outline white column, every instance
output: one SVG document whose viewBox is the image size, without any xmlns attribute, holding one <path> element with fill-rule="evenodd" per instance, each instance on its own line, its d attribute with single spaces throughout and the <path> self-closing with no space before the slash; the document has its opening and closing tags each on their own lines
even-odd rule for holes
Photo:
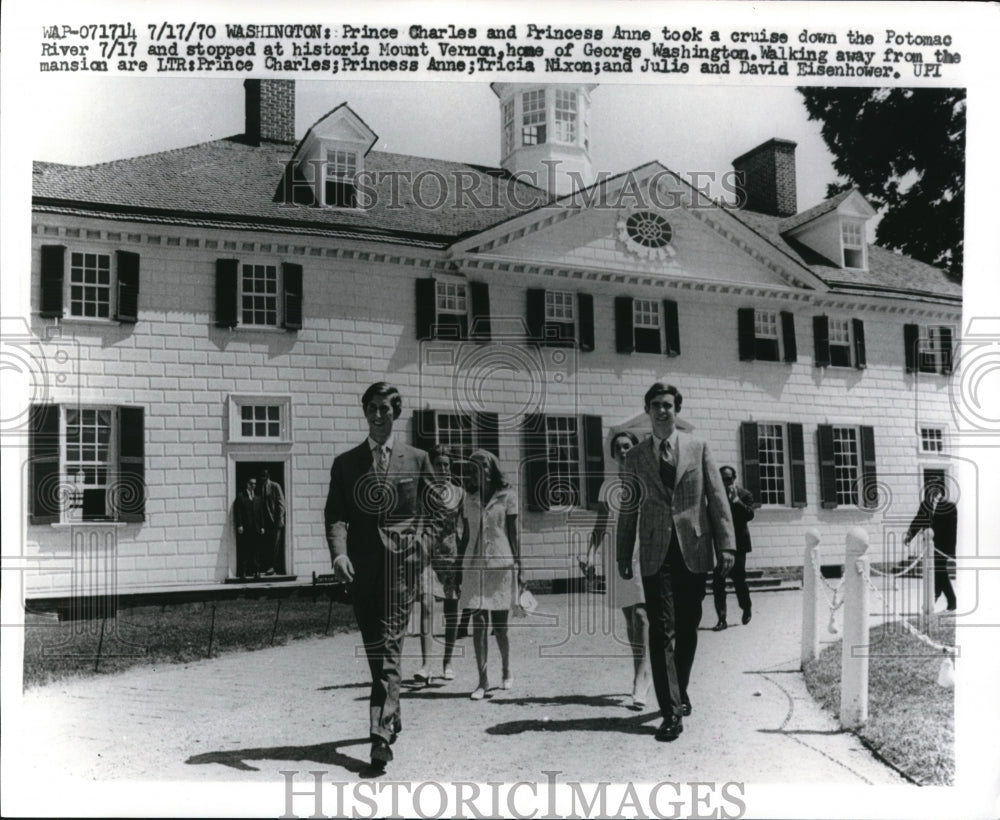
<svg viewBox="0 0 1000 820">
<path fill-rule="evenodd" d="M 818 625 L 819 609 L 819 586 L 821 582 L 819 552 L 820 535 L 816 529 L 811 528 L 805 532 L 805 551 L 803 561 L 803 591 L 801 645 L 801 666 L 818 657 L 819 651 Z"/>
<path fill-rule="evenodd" d="M 863 528 L 855 527 L 847 534 L 844 573 L 844 621 L 842 649 L 840 722 L 843 729 L 854 729 L 866 722 L 868 714 L 868 667 L 869 637 L 868 534 Z"/>
</svg>

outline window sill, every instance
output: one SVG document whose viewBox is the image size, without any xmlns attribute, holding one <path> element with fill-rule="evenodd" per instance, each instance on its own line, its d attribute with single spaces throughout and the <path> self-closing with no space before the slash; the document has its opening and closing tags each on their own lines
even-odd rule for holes
<svg viewBox="0 0 1000 820">
<path fill-rule="evenodd" d="M 291 333 L 296 331 L 277 326 L 262 326 L 238 324 L 237 326 L 228 328 L 231 333 L 261 333 L 270 335 Z M 222 330 L 227 328 L 218 328 Z"/>
<path fill-rule="evenodd" d="M 127 522 L 115 521 L 111 520 L 105 521 L 89 520 L 87 521 L 71 521 L 51 523 L 49 526 L 54 529 L 67 529 L 84 527 L 87 528 L 98 528 L 103 529 L 116 528 L 123 528 L 129 525 Z"/>
<path fill-rule="evenodd" d="M 231 445 L 247 445 L 258 446 L 262 445 L 269 446 L 283 445 L 287 446 L 293 443 L 291 439 L 284 438 L 280 439 L 250 438 L 231 438 L 227 443 Z"/>
</svg>

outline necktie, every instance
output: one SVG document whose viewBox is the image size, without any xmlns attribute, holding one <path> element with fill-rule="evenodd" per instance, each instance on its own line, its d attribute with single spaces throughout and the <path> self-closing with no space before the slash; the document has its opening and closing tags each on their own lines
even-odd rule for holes
<svg viewBox="0 0 1000 820">
<path fill-rule="evenodd" d="M 668 493 L 671 498 L 676 480 L 676 468 L 672 458 L 672 453 L 667 440 L 662 440 L 660 447 L 660 477 Z"/>
<path fill-rule="evenodd" d="M 389 458 L 389 450 L 383 445 L 377 445 L 377 463 L 380 474 L 384 475 L 387 470 Z"/>
<path fill-rule="evenodd" d="M 661 441 L 660 451 L 662 459 L 672 466 L 676 466 L 674 460 L 672 450 L 668 438 Z"/>
</svg>

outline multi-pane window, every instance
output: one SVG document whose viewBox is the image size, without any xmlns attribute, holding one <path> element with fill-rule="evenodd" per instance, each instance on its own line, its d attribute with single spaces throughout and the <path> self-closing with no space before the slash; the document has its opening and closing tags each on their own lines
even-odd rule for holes
<svg viewBox="0 0 1000 820">
<path fill-rule="evenodd" d="M 574 294 L 570 292 L 545 290 L 545 321 L 566 322 L 573 322 L 575 318 L 574 303 Z"/>
<path fill-rule="evenodd" d="M 506 157 L 514 150 L 514 104 L 513 99 L 509 99 L 502 104 L 501 115 L 502 113 L 503 141 L 503 156 Z"/>
<path fill-rule="evenodd" d="M 851 321 L 847 318 L 830 318 L 828 323 L 829 331 L 829 346 L 830 364 L 834 366 L 851 367 Z"/>
<path fill-rule="evenodd" d="M 468 415 L 449 413 L 438 413 L 436 417 L 437 443 L 450 447 L 454 455 L 452 466 L 453 471 L 456 475 L 464 476 L 469 457 L 475 448 L 473 432 L 472 418 Z"/>
<path fill-rule="evenodd" d="M 464 283 L 436 281 L 437 303 L 437 312 L 466 315 L 468 309 L 466 287 Z"/>
<path fill-rule="evenodd" d="M 260 264 L 244 264 L 242 267 L 240 299 L 241 307 L 241 323 L 245 325 L 270 326 L 277 326 L 279 309 L 278 269 L 276 265 Z"/>
<path fill-rule="evenodd" d="M 568 506 L 580 503 L 580 448 L 577 417 L 569 416 L 546 416 L 546 447 L 548 455 L 548 480 L 547 485 L 548 499 L 550 506 Z"/>
<path fill-rule="evenodd" d="M 241 433 L 243 438 L 274 439 L 282 439 L 281 413 L 282 409 L 281 405 L 241 405 Z"/>
<path fill-rule="evenodd" d="M 950 327 L 944 326 L 927 326 L 921 328 L 920 361 L 920 372 L 943 373 L 950 370 L 950 360 L 952 332 Z"/>
<path fill-rule="evenodd" d="M 860 474 L 860 465 L 858 439 L 856 428 L 833 426 L 833 446 L 836 495 L 837 505 L 853 505 L 858 503 L 858 486 Z"/>
<path fill-rule="evenodd" d="M 94 497 L 99 501 L 101 515 L 104 511 L 104 497 L 107 487 L 111 456 L 110 449 L 112 437 L 113 411 L 109 408 L 90 409 L 68 408 L 65 415 L 65 453 L 64 462 L 66 475 L 72 487 L 69 507 L 71 517 L 89 517 L 87 498 Z"/>
<path fill-rule="evenodd" d="M 109 254 L 72 252 L 70 264 L 70 315 L 80 317 L 110 318 L 112 293 L 111 280 L 111 258 Z"/>
<path fill-rule="evenodd" d="M 642 299 L 634 299 L 633 304 L 633 321 L 634 347 L 636 352 L 661 353 L 661 304 L 658 300 Z"/>
<path fill-rule="evenodd" d="M 522 98 L 522 144 L 528 146 L 546 143 L 546 129 L 545 122 L 546 116 L 545 89 L 526 91 Z"/>
<path fill-rule="evenodd" d="M 777 312 L 769 310 L 755 310 L 754 315 L 755 349 L 755 358 L 759 360 L 779 361 L 779 321 Z"/>
<path fill-rule="evenodd" d="M 843 263 L 845 268 L 864 268 L 864 234 L 862 224 L 858 222 L 846 221 L 841 223 L 841 236 L 843 251 Z"/>
<path fill-rule="evenodd" d="M 556 89 L 555 94 L 554 124 L 556 141 L 568 143 L 575 143 L 577 138 L 577 95 L 575 91 L 569 91 L 562 89 Z"/>
<path fill-rule="evenodd" d="M 325 196 L 325 205 L 336 207 L 353 208 L 357 206 L 355 181 L 357 170 L 357 158 L 355 152 L 344 150 L 329 150 L 327 154 Z"/>
<path fill-rule="evenodd" d="M 943 428 L 931 428 L 923 427 L 920 432 L 921 438 L 921 452 L 938 453 L 943 453 Z"/>
<path fill-rule="evenodd" d="M 786 503 L 786 451 L 783 424 L 760 423 L 758 427 L 759 489 L 761 504 L 773 504 L 782 505 Z"/>
</svg>

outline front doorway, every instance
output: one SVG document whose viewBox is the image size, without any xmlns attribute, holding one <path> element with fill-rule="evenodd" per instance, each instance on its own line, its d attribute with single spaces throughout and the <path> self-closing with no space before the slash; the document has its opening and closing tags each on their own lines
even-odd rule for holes
<svg viewBox="0 0 1000 820">
<path fill-rule="evenodd" d="M 278 576 L 287 575 L 288 561 L 286 554 L 286 537 L 289 500 L 286 490 L 285 461 L 255 460 L 245 460 L 235 462 L 235 486 L 241 490 L 245 487 L 247 480 L 253 478 L 257 480 L 256 490 L 259 497 L 263 491 L 261 476 L 263 470 L 267 470 L 269 479 L 280 487 L 285 515 L 285 526 L 280 528 L 273 538 L 262 550 L 262 564 L 273 564 L 274 574 Z M 262 565 L 262 569 L 269 568 Z"/>
</svg>

